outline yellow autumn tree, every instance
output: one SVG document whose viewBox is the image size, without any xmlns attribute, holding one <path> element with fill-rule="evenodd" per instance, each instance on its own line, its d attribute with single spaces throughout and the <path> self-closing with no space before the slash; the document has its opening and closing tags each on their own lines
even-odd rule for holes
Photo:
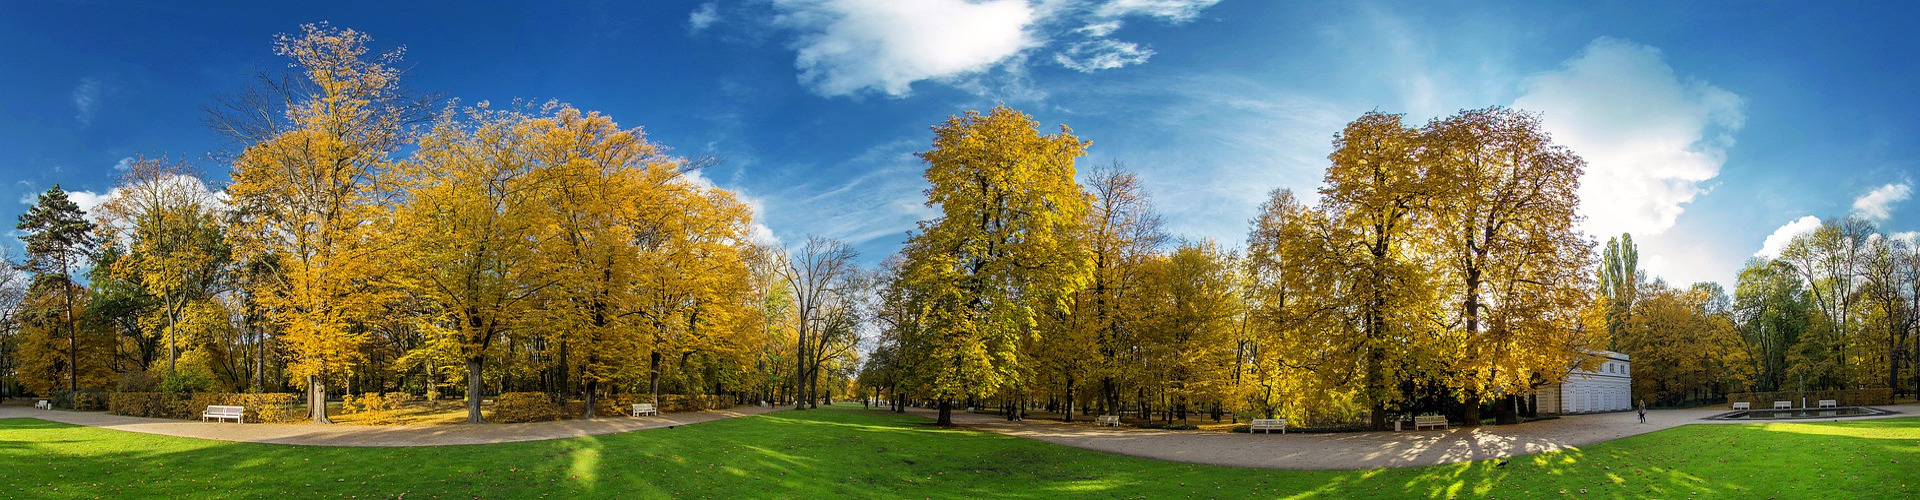
<svg viewBox="0 0 1920 500">
<path fill-rule="evenodd" d="M 1426 166 L 1419 161 L 1420 133 L 1402 124 L 1402 116 L 1371 111 L 1350 124 L 1336 137 L 1321 193 L 1323 209 L 1337 228 L 1327 249 L 1350 260 L 1332 266 L 1353 271 L 1350 278 L 1329 283 L 1346 288 L 1337 291 L 1358 314 L 1357 328 L 1346 327 L 1325 332 L 1341 339 L 1336 341 L 1359 355 L 1357 370 L 1363 397 L 1372 408 L 1372 427 L 1384 428 L 1386 409 L 1401 399 L 1397 386 L 1412 373 L 1418 373 L 1426 344 L 1417 332 L 1433 306 L 1431 276 L 1426 241 L 1418 236 L 1421 212 L 1430 197 Z"/>
<path fill-rule="evenodd" d="M 1620 348 L 1633 357 L 1633 394 L 1636 399 L 1646 399 L 1651 404 L 1679 404 L 1691 402 L 1717 401 L 1728 392 L 1748 387 L 1754 372 L 1750 351 L 1740 337 L 1728 312 L 1715 310 L 1715 302 L 1727 300 L 1717 286 L 1695 286 L 1687 290 L 1676 289 L 1657 279 L 1640 290 L 1631 317 L 1624 326 Z"/>
<path fill-rule="evenodd" d="M 235 161 L 229 193 L 239 214 L 228 236 L 237 253 L 272 269 L 252 285 L 254 297 L 270 315 L 288 355 L 287 374 L 306 389 L 312 421 L 329 423 L 325 408 L 326 382 L 354 359 L 367 334 L 359 323 L 392 298 L 396 274 L 388 272 L 385 259 L 394 233 L 386 231 L 390 154 L 404 142 L 404 128 L 416 108 L 400 85 L 399 50 L 369 57 L 366 34 L 320 24 L 303 26 L 302 34 L 278 36 L 274 52 L 289 58 L 303 80 L 302 93 L 288 96 L 283 125 L 251 129 L 274 131 L 246 148 Z"/>
<path fill-rule="evenodd" d="M 753 293 L 747 258 L 753 244 L 746 238 L 750 230 L 750 209 L 730 192 L 700 181 L 693 175 L 653 178 L 660 183 L 642 186 L 651 195 L 635 200 L 633 211 L 638 256 L 634 307 L 626 312 L 640 319 L 641 347 L 647 358 L 648 392 L 658 399 L 662 375 L 671 369 L 685 375 L 695 354 L 743 364 L 757 348 L 749 335 L 757 305 L 740 299 Z"/>
<path fill-rule="evenodd" d="M 950 425 L 952 401 L 962 398 L 991 395 L 1018 384 L 1023 354 L 1018 349 L 1024 338 L 1035 333 L 1038 313 L 1063 308 L 1069 293 L 1079 288 L 1088 276 L 1090 256 L 1080 240 L 1089 200 L 1075 180 L 1075 161 L 1088 146 L 1064 127 L 1055 135 L 1040 135 L 1037 122 L 1025 114 L 1000 105 L 984 114 L 973 110 L 937 125 L 932 149 L 918 155 L 928 166 L 925 175 L 930 184 L 927 204 L 941 211 L 936 219 L 922 222 L 907 246 L 905 279 L 923 295 L 927 326 L 909 341 L 926 361 L 915 365 L 927 395 L 940 402 L 938 425 Z"/>
<path fill-rule="evenodd" d="M 1553 381 L 1566 374 L 1566 362 L 1604 343 L 1588 343 L 1579 325 L 1581 313 L 1590 302 L 1593 260 L 1588 239 L 1578 229 L 1578 185 L 1586 162 L 1547 137 L 1537 116 L 1506 108 L 1495 107 L 1468 111 L 1434 122 L 1422 131 L 1421 161 L 1428 166 L 1430 206 L 1426 235 L 1442 269 L 1439 295 L 1444 303 L 1455 304 L 1436 347 L 1443 367 L 1435 373 L 1465 407 L 1464 425 L 1479 425 L 1481 400 L 1497 396 L 1502 399 L 1497 416 L 1502 423 L 1516 423 L 1518 398 L 1543 381 Z"/>
<path fill-rule="evenodd" d="M 536 295 L 553 283 L 557 263 L 536 251 L 546 234 L 547 210 L 540 192 L 549 178 L 548 164 L 536 161 L 532 152 L 541 138 L 532 125 L 533 118 L 522 112 L 495 110 L 483 103 L 464 112 L 443 114 L 430 131 L 419 139 L 419 149 L 397 169 L 407 197 L 395 220 L 409 272 L 417 275 L 414 290 L 433 305 L 430 332 L 448 337 L 466 368 L 468 423 L 481 423 L 482 371 L 495 341 L 521 327 L 540 304 Z M 429 341 L 430 349 L 445 349 L 449 344 Z"/>
</svg>

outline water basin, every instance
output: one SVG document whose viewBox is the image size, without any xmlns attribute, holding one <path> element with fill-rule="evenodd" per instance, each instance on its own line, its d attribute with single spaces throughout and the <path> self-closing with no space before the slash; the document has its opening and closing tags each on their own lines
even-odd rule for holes
<svg viewBox="0 0 1920 500">
<path fill-rule="evenodd" d="M 1739 410 L 1708 417 L 1709 420 L 1773 420 L 1851 417 L 1889 414 L 1894 412 L 1868 407 L 1839 407 L 1835 408 L 1807 408 Z"/>
</svg>

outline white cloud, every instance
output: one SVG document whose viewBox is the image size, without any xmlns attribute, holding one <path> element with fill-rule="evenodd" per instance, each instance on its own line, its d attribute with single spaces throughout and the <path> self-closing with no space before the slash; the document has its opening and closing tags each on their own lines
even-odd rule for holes
<svg viewBox="0 0 1920 500">
<path fill-rule="evenodd" d="M 1016 74 L 1035 59 L 1030 53 L 1054 43 L 1065 47 L 1048 59 L 1076 71 L 1091 72 L 1144 63 L 1155 52 L 1138 44 L 1109 38 L 1125 25 L 1123 19 L 1145 17 L 1176 24 L 1190 21 L 1219 0 L 1112 0 L 1101 2 L 1085 0 L 771 0 L 777 13 L 772 26 L 797 32 L 793 47 L 800 81 L 823 96 L 844 96 L 875 92 L 899 98 L 910 94 L 913 83 L 924 81 L 944 82 L 977 93 L 991 88 L 975 77 L 1003 68 Z"/>
<path fill-rule="evenodd" d="M 729 191 L 738 200 L 749 208 L 751 215 L 751 220 L 748 230 L 747 238 L 750 242 L 761 245 L 780 246 L 781 240 L 765 223 L 767 212 L 765 202 L 761 199 L 748 193 L 743 189 L 721 187 L 698 170 L 685 173 L 681 179 L 705 189 L 715 189 Z"/>
<path fill-rule="evenodd" d="M 1910 247 L 1920 245 L 1920 231 L 1896 232 L 1889 237 L 1893 240 L 1903 242 Z"/>
<path fill-rule="evenodd" d="M 1818 229 L 1823 222 L 1816 216 L 1805 216 L 1788 223 L 1777 229 L 1765 239 L 1760 250 L 1756 252 L 1753 256 L 1771 259 L 1778 257 L 1788 244 L 1797 236 L 1811 233 Z"/>
<path fill-rule="evenodd" d="M 1034 9 L 1023 0 L 997 0 L 977 3 L 960 0 L 775 0 L 775 6 L 783 11 L 774 24 L 804 32 L 794 46 L 801 81 L 825 96 L 852 95 L 871 90 L 897 97 L 908 95 L 912 83 L 924 80 L 946 80 L 984 72 L 1023 51 L 1042 44 L 1028 29 L 1037 21 Z"/>
<path fill-rule="evenodd" d="M 1145 15 L 1162 18 L 1174 22 L 1183 22 L 1193 20 L 1200 11 L 1219 2 L 1221 0 L 1111 0 L 1096 8 L 1094 13 L 1098 16 L 1112 18 L 1136 15 Z"/>
<path fill-rule="evenodd" d="M 132 165 L 135 160 L 131 157 L 124 157 L 117 162 L 113 167 L 114 170 L 123 172 L 131 168 Z"/>
<path fill-rule="evenodd" d="M 1605 37 L 1592 41 L 1581 54 L 1565 62 L 1559 70 L 1533 75 L 1521 84 L 1525 94 L 1513 103 L 1516 108 L 1543 113 L 1543 126 L 1556 142 L 1572 149 L 1589 163 L 1580 190 L 1587 231 L 1600 236 L 1629 232 L 1642 236 L 1657 235 L 1672 227 L 1688 203 L 1709 189 L 1702 184 L 1717 176 L 1725 160 L 1725 150 L 1733 145 L 1732 133 L 1740 129 L 1744 120 L 1742 98 L 1728 91 L 1697 80 L 1683 80 L 1666 64 L 1657 48 Z"/>
<path fill-rule="evenodd" d="M 689 13 L 688 24 L 690 32 L 700 32 L 719 20 L 719 16 L 717 10 L 717 4 L 713 2 L 702 3 L 696 10 Z"/>
<path fill-rule="evenodd" d="M 1067 50 L 1055 54 L 1055 61 L 1067 68 L 1086 73 L 1145 63 L 1155 53 L 1150 49 L 1145 49 L 1132 42 L 1124 42 L 1107 38 L 1097 38 L 1071 44 Z"/>
<path fill-rule="evenodd" d="M 103 88 L 102 83 L 97 79 L 89 77 L 81 79 L 71 93 L 71 101 L 76 110 L 76 119 L 84 125 L 90 125 L 98 108 L 99 102 Z"/>
<path fill-rule="evenodd" d="M 1856 199 L 1852 206 L 1853 214 L 1877 222 L 1885 222 L 1890 219 L 1894 205 L 1911 197 L 1912 191 L 1911 182 L 1884 185 Z"/>
</svg>

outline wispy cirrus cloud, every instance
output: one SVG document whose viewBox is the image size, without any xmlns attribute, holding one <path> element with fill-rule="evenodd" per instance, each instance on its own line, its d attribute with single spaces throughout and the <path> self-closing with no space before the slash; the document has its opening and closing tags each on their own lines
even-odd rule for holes
<svg viewBox="0 0 1920 500">
<path fill-rule="evenodd" d="M 70 99 L 76 111 L 75 119 L 83 125 L 90 125 L 98 109 L 103 89 L 103 83 L 96 78 L 88 77 L 81 79 L 71 92 Z"/>
<path fill-rule="evenodd" d="M 688 28 L 690 32 L 697 33 L 706 29 L 719 20 L 719 15 L 716 2 L 708 2 L 702 4 L 689 14 L 688 23 Z"/>
</svg>

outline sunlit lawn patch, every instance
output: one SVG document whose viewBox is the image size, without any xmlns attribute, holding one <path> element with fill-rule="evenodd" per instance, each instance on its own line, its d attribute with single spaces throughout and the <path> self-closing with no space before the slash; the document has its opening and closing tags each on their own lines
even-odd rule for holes
<svg viewBox="0 0 1920 500">
<path fill-rule="evenodd" d="M 1111 497 L 1150 498 L 1381 498 L 1479 496 L 1504 498 L 1595 497 L 1910 498 L 1920 493 L 1920 418 L 1850 422 L 1688 426 L 1562 452 L 1515 458 L 1504 468 L 1487 461 L 1418 468 L 1366 471 L 1285 471 L 1194 465 L 1113 455 L 989 433 L 928 427 L 922 417 L 836 409 L 778 413 L 623 434 L 538 442 L 421 448 L 342 448 L 230 443 L 70 426 L 31 419 L 0 420 L 0 496 L 63 498 L 279 497 L 390 498 L 762 497 L 1015 498 Z"/>
</svg>

